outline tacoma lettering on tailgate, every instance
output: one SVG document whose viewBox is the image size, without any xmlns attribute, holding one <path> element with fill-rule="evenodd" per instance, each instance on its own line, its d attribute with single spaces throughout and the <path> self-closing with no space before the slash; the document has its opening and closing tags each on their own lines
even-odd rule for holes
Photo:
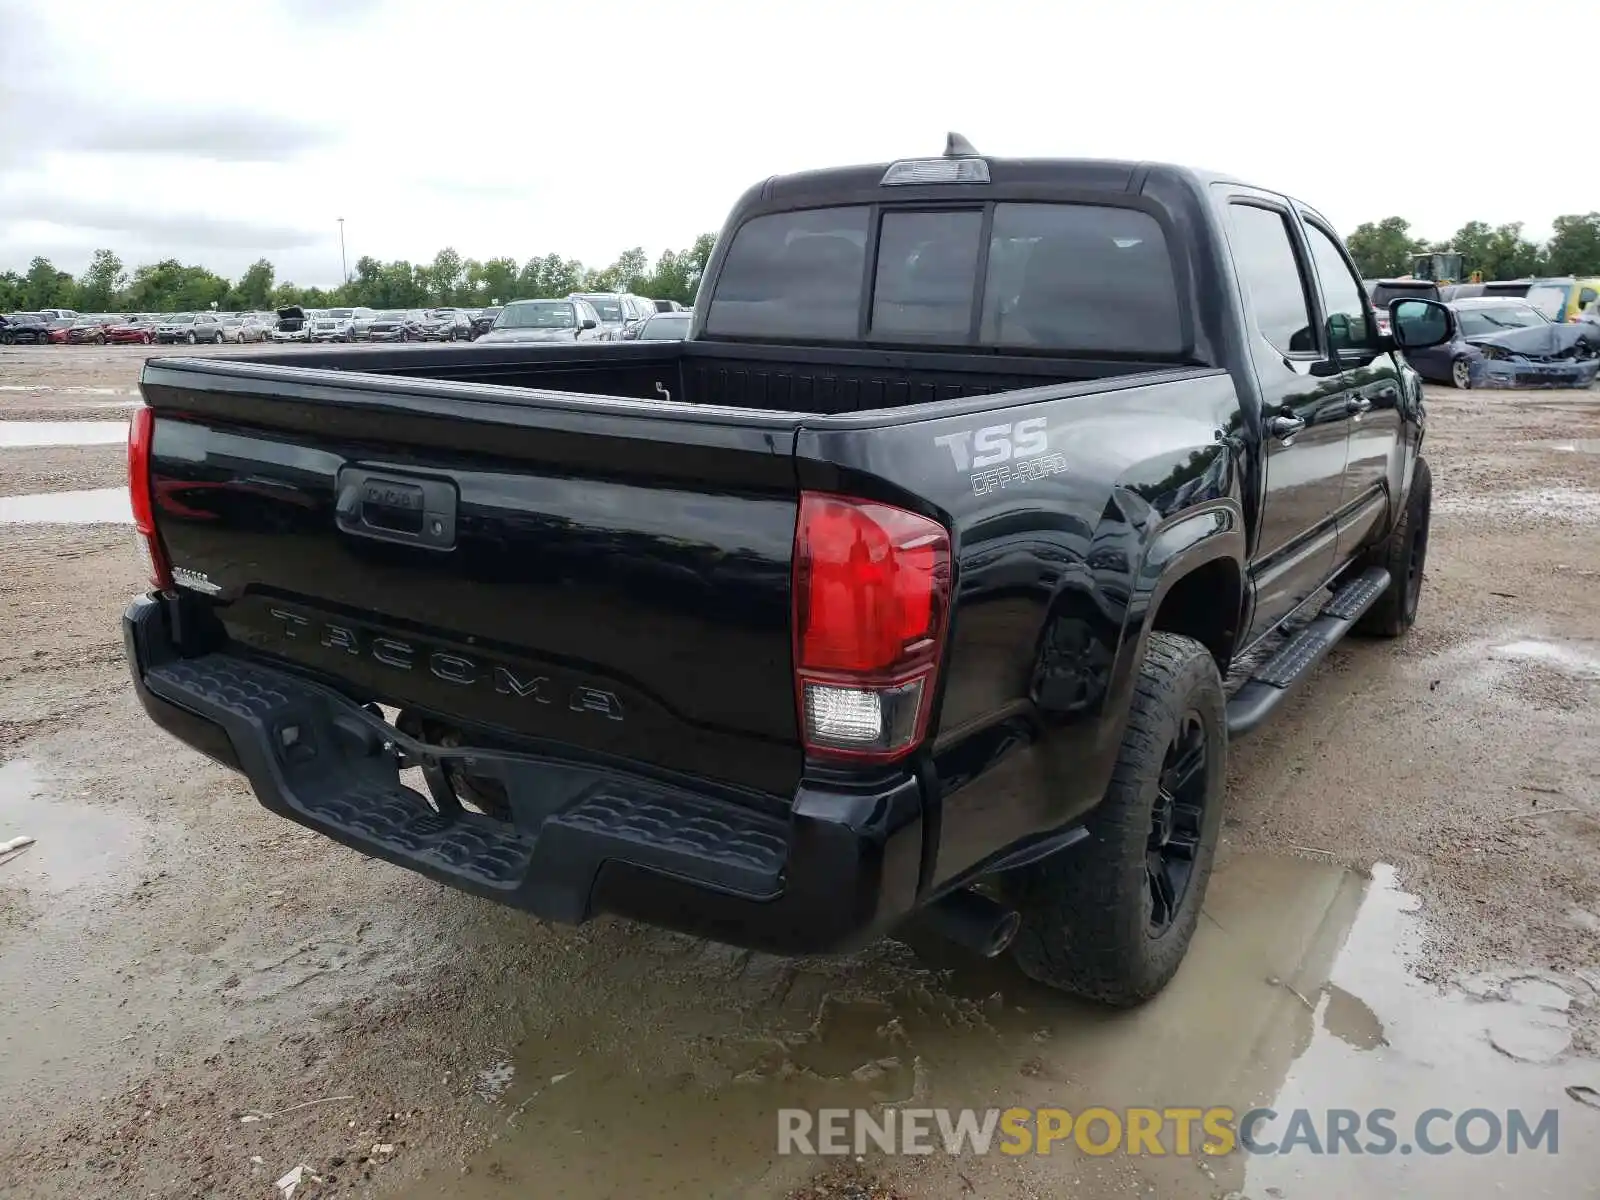
<svg viewBox="0 0 1600 1200">
<path fill-rule="evenodd" d="M 563 701 L 571 711 L 589 713 L 620 721 L 624 719 L 623 706 L 614 692 L 585 685 L 559 686 L 547 676 L 517 670 L 506 664 L 472 659 L 452 651 L 433 649 L 389 636 L 373 634 L 350 625 L 314 619 L 289 610 L 275 607 L 268 610 L 286 640 L 314 640 L 327 648 L 369 658 L 388 667 L 404 671 L 425 670 L 444 683 L 492 690 L 498 694 L 547 705 Z"/>
</svg>

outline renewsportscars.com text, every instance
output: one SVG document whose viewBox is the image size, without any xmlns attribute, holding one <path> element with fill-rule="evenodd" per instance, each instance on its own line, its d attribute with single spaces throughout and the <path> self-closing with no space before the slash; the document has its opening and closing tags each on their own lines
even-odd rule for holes
<svg viewBox="0 0 1600 1200">
<path fill-rule="evenodd" d="M 1239 1151 L 1254 1155 L 1479 1155 L 1559 1152 L 1559 1116 L 1555 1109 L 1541 1111 L 1431 1108 L 1406 1118 L 1389 1109 L 1245 1110 L 1215 1107 L 1121 1108 L 1091 1107 L 1075 1113 L 1062 1108 L 954 1109 L 781 1109 L 778 1114 L 778 1153 L 813 1155 L 918 1154 L 1043 1155 L 1071 1149 L 1089 1155 L 1226 1155 Z"/>
</svg>

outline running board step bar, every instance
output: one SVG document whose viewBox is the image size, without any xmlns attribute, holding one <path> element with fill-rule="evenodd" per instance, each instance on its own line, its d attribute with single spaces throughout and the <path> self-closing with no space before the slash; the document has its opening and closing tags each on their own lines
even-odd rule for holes
<svg viewBox="0 0 1600 1200">
<path fill-rule="evenodd" d="M 1226 705 L 1227 727 L 1230 738 L 1238 738 L 1255 730 L 1288 696 L 1296 685 L 1306 678 L 1391 584 L 1390 572 L 1380 567 L 1373 567 L 1341 586 L 1315 619 L 1286 642 L 1272 658 L 1253 670 L 1252 675 Z"/>
</svg>

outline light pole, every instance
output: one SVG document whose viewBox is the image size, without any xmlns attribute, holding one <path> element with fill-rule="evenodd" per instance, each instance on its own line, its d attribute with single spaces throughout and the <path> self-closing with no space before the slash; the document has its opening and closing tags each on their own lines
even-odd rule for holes
<svg viewBox="0 0 1600 1200">
<path fill-rule="evenodd" d="M 348 272 L 345 251 L 344 228 L 345 219 L 341 217 L 337 219 L 339 230 L 341 257 L 342 282 L 347 285 L 348 283 Z"/>
</svg>

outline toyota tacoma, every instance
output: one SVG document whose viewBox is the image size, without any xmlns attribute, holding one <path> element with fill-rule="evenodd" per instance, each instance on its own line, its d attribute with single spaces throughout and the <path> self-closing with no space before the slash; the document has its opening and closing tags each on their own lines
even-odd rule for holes
<svg viewBox="0 0 1600 1200">
<path fill-rule="evenodd" d="M 1421 385 L 1402 352 L 1450 341 L 1455 316 L 1431 299 L 1397 299 L 1380 334 L 1356 269 L 1328 220 L 1288 195 L 1186 168 L 1146 163 L 985 157 L 953 134 L 941 156 L 769 178 L 744 193 L 715 243 L 685 341 L 489 345 L 150 360 L 129 439 L 132 506 L 153 585 L 125 611 L 125 648 L 139 699 L 155 723 L 246 778 L 265 807 L 365 853 L 561 923 L 607 912 L 780 954 L 845 950 L 918 921 L 985 955 L 1008 949 L 1033 978 L 1114 1005 L 1139 1003 L 1171 979 L 1194 933 L 1218 841 L 1229 741 L 1257 727 L 1345 634 L 1403 635 L 1417 614 L 1431 510 Z"/>
</svg>

